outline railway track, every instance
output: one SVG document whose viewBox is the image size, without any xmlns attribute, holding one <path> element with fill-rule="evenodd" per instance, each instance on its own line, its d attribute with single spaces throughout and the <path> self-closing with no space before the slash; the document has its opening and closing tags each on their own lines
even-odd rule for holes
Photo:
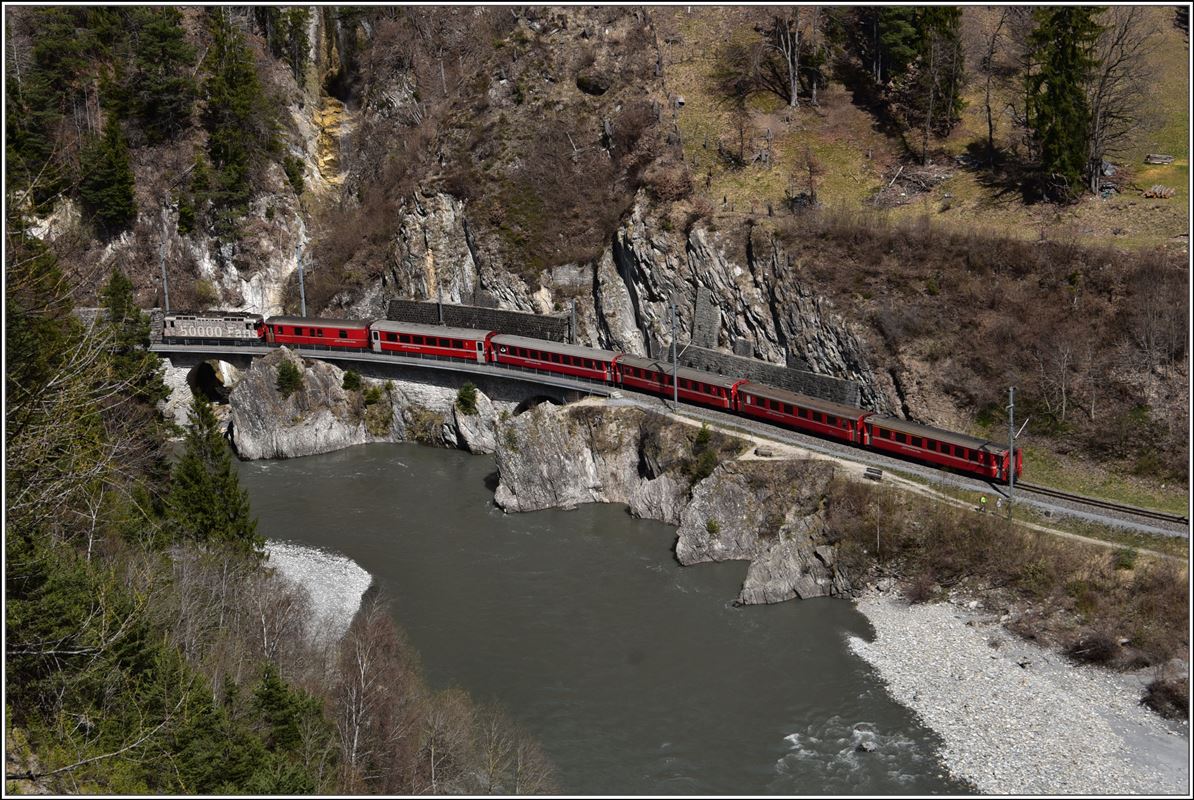
<svg viewBox="0 0 1194 800">
<path fill-rule="evenodd" d="M 909 471 L 946 480 L 965 489 L 981 491 L 985 488 L 1005 495 L 1004 487 L 974 478 L 944 472 L 934 467 L 896 459 L 883 454 L 809 436 L 800 432 L 716 410 L 686 404 L 678 411 L 689 417 L 791 443 L 821 453 L 882 467 Z M 515 377 L 601 395 L 611 394 L 608 386 L 589 381 L 573 380 L 539 371 L 531 371 L 503 366 L 463 363 L 453 359 L 406 358 L 377 354 L 367 350 L 328 350 L 327 354 L 307 348 L 299 348 L 299 354 L 306 357 L 356 360 L 468 372 L 479 372 L 497 377 Z M 1119 515 L 1123 524 L 1133 525 L 1128 517 L 1189 528 L 1188 517 L 1101 500 L 1032 484 L 1016 482 L 1016 489 L 1091 509 L 1089 513 L 1108 512 Z M 636 398 L 637 403 L 653 410 L 670 410 L 670 404 L 660 397 L 622 388 L 613 392 L 615 397 Z M 213 345 L 168 345 L 159 343 L 151 346 L 149 350 L 160 353 L 183 352 L 213 352 Z M 237 344 L 229 347 L 227 342 L 220 342 L 231 353 L 254 355 L 272 352 L 272 346 Z M 1177 532 L 1137 522 L 1148 526 L 1140 529 L 1172 536 Z M 1117 524 L 1110 517 L 1105 522 Z"/>
<path fill-rule="evenodd" d="M 1055 489 L 1017 481 L 1014 489 L 1068 501 L 1079 504 L 1143 518 L 1184 525 L 1189 525 L 1189 519 L 1185 516 L 1127 505 L 1081 495 L 1065 492 Z"/>
</svg>

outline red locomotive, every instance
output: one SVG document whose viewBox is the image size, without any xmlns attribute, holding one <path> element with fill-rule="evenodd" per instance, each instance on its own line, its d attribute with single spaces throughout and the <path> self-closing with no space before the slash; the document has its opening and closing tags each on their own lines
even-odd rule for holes
<svg viewBox="0 0 1194 800">
<path fill-rule="evenodd" d="M 207 341 L 212 338 L 324 349 L 368 350 L 400 356 L 471 361 L 591 380 L 671 398 L 674 392 L 687 402 L 727 411 L 880 452 L 1006 483 L 1012 468 L 1018 478 L 1022 470 L 1022 452 L 1017 448 L 1012 459 L 1007 448 L 982 439 L 906 421 L 748 381 L 683 367 L 676 369 L 677 387 L 673 387 L 673 368 L 666 362 L 608 350 L 595 349 L 478 329 L 457 328 L 384 320 L 376 321 L 279 316 L 267 318 L 219 314 L 211 315 L 167 315 L 163 340 L 183 342 L 198 336 Z M 208 324 L 208 320 L 221 320 L 222 328 Z M 197 318 L 205 325 L 195 329 Z"/>
</svg>

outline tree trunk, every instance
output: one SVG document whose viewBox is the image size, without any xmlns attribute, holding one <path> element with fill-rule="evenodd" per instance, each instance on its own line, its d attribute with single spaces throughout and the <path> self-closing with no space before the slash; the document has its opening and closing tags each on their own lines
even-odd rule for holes
<svg viewBox="0 0 1194 800">
<path fill-rule="evenodd" d="M 925 164 L 927 160 L 927 150 L 930 130 L 932 122 L 937 91 L 937 41 L 931 41 L 929 47 L 930 56 L 929 67 L 929 101 L 925 117 L 922 144 L 921 165 Z"/>
</svg>

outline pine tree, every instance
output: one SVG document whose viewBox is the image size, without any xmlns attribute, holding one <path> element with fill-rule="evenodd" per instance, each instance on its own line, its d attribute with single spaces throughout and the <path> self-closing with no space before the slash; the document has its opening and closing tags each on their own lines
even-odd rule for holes
<svg viewBox="0 0 1194 800">
<path fill-rule="evenodd" d="M 81 180 L 79 193 L 85 207 L 93 216 L 101 233 L 109 236 L 127 227 L 136 218 L 136 206 L 134 194 L 134 177 L 131 166 L 127 142 L 114 115 L 109 117 L 102 136 L 92 142 L 81 155 Z"/>
<path fill-rule="evenodd" d="M 881 83 L 900 77 L 920 53 L 921 34 L 917 22 L 918 9 L 911 7 L 887 7 L 879 10 L 877 25 L 880 60 L 877 79 Z"/>
<path fill-rule="evenodd" d="M 276 387 L 283 397 L 287 397 L 302 386 L 302 374 L 292 361 L 288 359 L 284 359 L 278 364 L 277 373 Z"/>
<path fill-rule="evenodd" d="M 148 351 L 150 327 L 150 320 L 134 303 L 132 283 L 118 267 L 114 267 L 110 279 L 101 293 L 108 313 L 108 322 L 114 333 L 112 363 L 119 377 L 129 382 L 134 396 L 145 403 L 154 404 L 165 399 L 170 394 L 163 382 L 161 360 Z"/>
<path fill-rule="evenodd" d="M 242 36 L 226 18 L 227 9 L 213 8 L 209 17 L 212 22 L 213 43 L 207 59 L 210 74 L 204 88 L 206 107 L 203 122 L 208 132 L 208 152 L 213 169 L 211 198 L 215 209 L 217 232 L 224 237 L 233 233 L 236 218 L 246 213 L 252 193 L 251 171 L 264 152 L 275 149 L 274 133 L 252 55 Z"/>
<path fill-rule="evenodd" d="M 1033 12 L 1037 25 L 1030 38 L 1030 43 L 1035 49 L 1035 67 L 1027 77 L 1027 94 L 1030 105 L 1030 124 L 1040 151 L 1041 170 L 1048 185 L 1048 193 L 1056 199 L 1072 199 L 1082 185 L 1086 165 L 1090 115 L 1084 87 L 1088 76 L 1097 63 L 1092 51 L 1101 30 L 1095 19 L 1098 9 L 1091 7 L 1066 6 L 1037 9 Z"/>
<path fill-rule="evenodd" d="M 185 439 L 185 451 L 175 467 L 169 500 L 169 512 L 177 537 L 204 543 L 227 545 L 260 555 L 265 540 L 256 532 L 256 520 L 252 518 L 247 492 L 240 487 L 229 450 L 220 432 L 218 422 L 210 403 L 200 396 L 194 396 L 189 417 L 189 429 Z"/>
<path fill-rule="evenodd" d="M 174 8 L 145 8 L 132 11 L 141 24 L 135 44 L 135 79 L 132 86 L 135 111 L 150 144 L 165 141 L 188 126 L 196 93 L 195 81 L 190 75 L 195 59 L 194 49 L 187 43 L 181 25 L 181 14 Z"/>
</svg>

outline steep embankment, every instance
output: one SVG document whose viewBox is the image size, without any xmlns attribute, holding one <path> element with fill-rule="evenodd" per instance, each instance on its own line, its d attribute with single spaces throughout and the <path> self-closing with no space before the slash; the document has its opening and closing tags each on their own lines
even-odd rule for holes
<svg viewBox="0 0 1194 800">
<path fill-rule="evenodd" d="M 528 511 L 593 502 L 626 503 L 634 514 L 678 525 L 675 556 L 685 565 L 733 559 L 750 562 L 738 601 L 749 604 L 778 602 L 789 599 L 848 594 L 850 581 L 836 567 L 835 539 L 824 514 L 834 467 L 822 461 L 743 458 L 746 442 L 681 423 L 638 408 L 611 406 L 602 401 L 586 401 L 561 408 L 545 404 L 500 424 L 496 456 L 500 479 L 495 499 L 507 511 Z"/>
</svg>

